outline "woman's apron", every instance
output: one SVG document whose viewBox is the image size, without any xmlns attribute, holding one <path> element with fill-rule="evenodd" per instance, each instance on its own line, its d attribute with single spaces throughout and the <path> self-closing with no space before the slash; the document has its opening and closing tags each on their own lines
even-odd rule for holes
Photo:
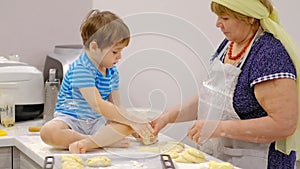
<svg viewBox="0 0 300 169">
<path fill-rule="evenodd" d="M 200 93 L 198 112 L 198 119 L 213 121 L 205 124 L 200 137 L 204 141 L 202 146 L 199 147 L 200 150 L 217 158 L 231 163 L 236 166 L 245 169 L 262 169 L 267 168 L 267 157 L 270 144 L 264 144 L 248 142 L 226 138 L 225 137 L 208 139 L 209 137 L 217 126 L 220 120 L 241 120 L 233 108 L 233 95 L 241 69 L 229 64 L 223 64 L 220 60 L 220 55 L 223 55 L 228 46 L 228 43 L 218 57 L 213 60 L 209 74 L 208 80 L 204 81 Z M 249 47 L 241 64 L 243 64 L 250 49 Z M 254 39 L 251 44 L 253 43 Z"/>
</svg>

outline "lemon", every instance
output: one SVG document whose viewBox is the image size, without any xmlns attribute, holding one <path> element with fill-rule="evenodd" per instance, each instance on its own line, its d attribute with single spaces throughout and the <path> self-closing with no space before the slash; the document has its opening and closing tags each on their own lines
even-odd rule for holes
<svg viewBox="0 0 300 169">
<path fill-rule="evenodd" d="M 7 134 L 7 132 L 6 131 L 0 130 L 0 136 L 6 136 Z"/>
</svg>

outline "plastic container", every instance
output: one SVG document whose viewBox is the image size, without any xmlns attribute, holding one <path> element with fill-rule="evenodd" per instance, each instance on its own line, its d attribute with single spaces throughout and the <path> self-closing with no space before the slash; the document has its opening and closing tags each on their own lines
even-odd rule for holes
<svg viewBox="0 0 300 169">
<path fill-rule="evenodd" d="M 15 111 L 14 94 L 14 88 L 12 85 L 11 88 L 1 89 L 0 92 L 0 109 L 1 125 L 5 127 L 11 127 L 15 125 Z"/>
</svg>

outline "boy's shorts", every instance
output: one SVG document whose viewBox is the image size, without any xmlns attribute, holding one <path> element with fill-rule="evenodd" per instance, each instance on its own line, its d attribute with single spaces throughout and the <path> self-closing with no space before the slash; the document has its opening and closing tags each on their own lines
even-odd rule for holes
<svg viewBox="0 0 300 169">
<path fill-rule="evenodd" d="M 53 120 L 60 120 L 66 123 L 71 129 L 76 131 L 82 134 L 88 135 L 92 135 L 98 131 L 101 128 L 106 125 L 107 121 L 107 119 L 103 117 L 102 118 L 92 119 L 78 119 L 72 116 L 56 112 L 55 111 Z"/>
</svg>

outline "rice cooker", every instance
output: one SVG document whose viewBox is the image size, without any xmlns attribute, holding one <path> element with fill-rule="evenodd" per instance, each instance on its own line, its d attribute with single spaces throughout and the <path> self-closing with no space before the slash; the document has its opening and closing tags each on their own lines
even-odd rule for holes
<svg viewBox="0 0 300 169">
<path fill-rule="evenodd" d="M 8 96 L 13 98 L 13 102 L 15 105 L 15 117 L 16 121 L 20 121 L 32 119 L 39 117 L 43 113 L 44 99 L 44 88 L 43 75 L 41 71 L 34 67 L 22 62 L 9 60 L 3 57 L 0 57 L 0 93 L 3 100 Z"/>
</svg>

